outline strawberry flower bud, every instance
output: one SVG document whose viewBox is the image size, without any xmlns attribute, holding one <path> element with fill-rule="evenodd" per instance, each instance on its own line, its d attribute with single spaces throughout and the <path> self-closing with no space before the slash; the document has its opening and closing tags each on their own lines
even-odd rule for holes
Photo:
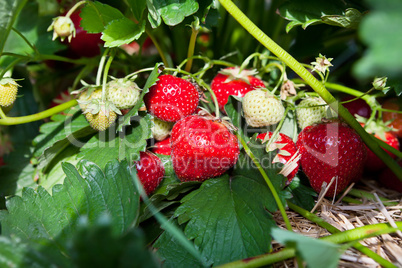
<svg viewBox="0 0 402 268">
<path fill-rule="evenodd" d="M 63 16 L 59 16 L 59 17 L 54 18 L 52 23 L 47 30 L 48 31 L 49 31 L 53 30 L 53 36 L 52 40 L 58 39 L 57 38 L 59 36 L 62 42 L 67 37 L 69 42 L 71 42 L 71 40 L 76 34 L 76 30 L 74 26 L 74 24 L 70 17 Z"/>
<path fill-rule="evenodd" d="M 387 77 L 378 77 L 380 78 L 375 78 L 373 82 L 372 83 L 373 87 L 375 88 L 373 89 L 380 90 L 385 90 L 389 88 L 390 87 L 386 87 Z"/>
</svg>

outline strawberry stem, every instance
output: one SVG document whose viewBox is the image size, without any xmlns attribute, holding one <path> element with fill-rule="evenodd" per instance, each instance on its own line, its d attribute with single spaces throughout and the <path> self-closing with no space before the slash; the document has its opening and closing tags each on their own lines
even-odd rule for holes
<svg viewBox="0 0 402 268">
<path fill-rule="evenodd" d="M 103 72 L 106 59 L 108 56 L 109 50 L 111 49 L 107 48 L 104 52 L 99 63 L 98 69 L 97 71 L 96 82 L 96 86 L 100 86 L 101 84 L 102 72 Z"/>
<path fill-rule="evenodd" d="M 4 119 L 8 118 L 3 111 L 1 105 L 0 107 L 0 118 Z"/>
<path fill-rule="evenodd" d="M 148 36 L 151 40 L 158 52 L 161 59 L 163 63 L 166 67 L 170 67 L 172 65 L 170 65 L 168 60 L 166 56 L 159 43 L 151 32 L 146 28 L 145 31 Z"/>
<path fill-rule="evenodd" d="M 286 227 L 289 231 L 292 231 L 292 227 L 289 220 L 284 207 L 274 186 L 266 173 L 263 169 L 259 162 L 254 155 L 240 134 L 237 131 L 237 136 L 243 147 L 246 153 L 254 163 L 266 182 L 273 196 L 285 223 Z"/>
<path fill-rule="evenodd" d="M 345 107 L 342 106 L 325 87 L 323 83 L 319 81 L 293 57 L 285 50 L 277 44 L 270 38 L 249 19 L 231 0 L 219 0 L 222 6 L 254 37 L 303 79 L 306 83 L 310 85 L 312 89 L 320 95 L 322 99 L 348 123 L 361 137 L 364 142 L 379 158 L 383 160 L 386 164 L 402 182 L 402 169 L 397 162 L 393 160 L 391 156 L 386 153 L 373 139 L 356 120 Z"/>
<path fill-rule="evenodd" d="M 9 117 L 2 119 L 0 119 L 0 125 L 14 125 L 28 123 L 44 119 L 53 115 L 61 112 L 78 104 L 78 102 L 74 99 L 44 111 L 34 114 L 26 116 L 18 117 Z"/>
<path fill-rule="evenodd" d="M 331 233 L 340 233 L 341 231 L 321 218 L 314 214 L 288 201 L 287 203 L 290 209 L 291 209 L 299 214 L 305 218 L 315 223 L 321 227 L 327 230 Z M 383 266 L 384 267 L 396 268 L 396 266 L 382 257 L 363 245 L 358 242 L 356 242 L 353 246 L 354 248 L 358 250 L 362 253 L 371 258 L 379 264 Z"/>
<path fill-rule="evenodd" d="M 106 88 L 108 73 L 112 62 L 114 57 L 113 53 L 111 53 L 105 66 L 103 74 L 102 89 L 102 102 L 104 103 L 106 100 Z"/>
<path fill-rule="evenodd" d="M 194 52 L 195 45 L 197 36 L 199 31 L 199 20 L 197 16 L 195 20 L 191 25 L 192 33 L 190 39 L 187 56 L 187 58 L 190 58 L 190 60 L 188 60 L 185 67 L 185 71 L 190 72 L 191 70 L 193 60 L 191 57 L 193 56 Z"/>
<path fill-rule="evenodd" d="M 319 239 L 337 244 L 341 244 L 361 240 L 380 235 L 394 233 L 399 230 L 402 230 L 402 222 L 396 222 L 398 228 L 392 228 L 389 224 L 385 223 L 376 224 L 359 227 L 330 235 Z M 272 264 L 292 258 L 296 256 L 296 251 L 293 247 L 291 248 L 285 248 L 277 252 L 260 255 L 255 257 L 237 261 L 218 266 L 216 268 L 237 268 L 260 267 Z"/>
<path fill-rule="evenodd" d="M 68 12 L 65 16 L 65 17 L 69 18 L 74 11 L 81 5 L 86 3 L 87 1 L 90 5 L 91 3 L 88 1 L 85 0 L 81 1 L 75 4 Z"/>
</svg>

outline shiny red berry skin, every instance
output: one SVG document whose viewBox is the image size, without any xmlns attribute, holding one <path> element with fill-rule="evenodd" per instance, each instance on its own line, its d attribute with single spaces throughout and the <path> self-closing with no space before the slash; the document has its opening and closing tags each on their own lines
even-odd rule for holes
<svg viewBox="0 0 402 268">
<path fill-rule="evenodd" d="M 184 79 L 170 75 L 160 75 L 157 83 L 150 88 L 148 93 L 144 97 L 144 101 L 148 111 L 150 113 L 154 116 L 163 121 L 172 122 L 176 122 L 182 118 L 195 112 L 197 108 L 199 100 L 199 94 L 197 88 L 190 82 Z"/>
<path fill-rule="evenodd" d="M 173 167 L 176 174 L 181 181 L 203 181 L 210 178 L 216 177 L 221 175 L 233 167 L 237 160 L 240 152 L 237 138 L 234 134 L 230 132 L 224 124 L 208 119 L 198 115 L 190 115 L 177 122 L 173 127 L 171 134 L 171 141 L 172 151 L 171 151 Z"/>
<path fill-rule="evenodd" d="M 147 150 L 146 152 L 140 152 L 140 160 L 136 162 L 137 175 L 140 181 L 141 182 L 146 193 L 148 195 L 155 191 L 158 186 L 164 177 L 165 171 L 164 167 L 161 161 L 157 156 Z"/>
<path fill-rule="evenodd" d="M 93 34 L 86 32 L 80 25 L 81 19 L 80 15 L 80 11 L 75 11 L 70 17 L 74 24 L 76 31 L 76 35 L 71 41 L 68 45 L 69 45 L 69 50 L 75 54 L 81 57 L 94 57 L 100 54 L 100 48 L 104 42 L 101 38 L 101 33 L 97 33 Z"/>
<path fill-rule="evenodd" d="M 161 141 L 156 142 L 151 150 L 153 153 L 165 155 L 171 155 L 171 138 L 169 137 Z"/>
<path fill-rule="evenodd" d="M 336 178 L 326 194 L 326 196 L 331 197 L 335 194 L 339 194 L 342 191 L 352 182 L 358 181 L 361 177 L 366 159 L 366 149 L 365 145 L 358 134 L 354 130 L 343 123 L 336 121 L 332 121 L 311 126 L 309 126 L 302 130 L 298 137 L 296 145 L 301 155 L 301 166 L 303 171 L 308 178 L 312 187 L 316 192 L 320 192 L 323 182 L 329 184 L 332 178 Z"/>
<path fill-rule="evenodd" d="M 218 73 L 213 79 L 211 83 L 211 88 L 214 92 L 218 101 L 218 104 L 221 111 L 224 111 L 224 107 L 227 102 L 230 95 L 238 96 L 239 97 L 243 97 L 246 93 L 259 87 L 265 87 L 263 81 L 253 76 L 247 76 L 246 78 L 248 82 L 240 79 L 236 79 L 228 81 L 229 76 L 221 73 Z M 227 69 L 234 69 L 234 67 L 226 68 Z"/>
<path fill-rule="evenodd" d="M 350 113 L 354 116 L 356 114 L 363 117 L 368 118 L 370 117 L 372 111 L 369 105 L 362 99 L 358 99 L 353 101 L 342 104 L 345 108 L 347 108 Z M 357 98 L 353 96 L 348 96 L 344 98 L 343 97 L 342 101 L 347 101 Z"/>
</svg>

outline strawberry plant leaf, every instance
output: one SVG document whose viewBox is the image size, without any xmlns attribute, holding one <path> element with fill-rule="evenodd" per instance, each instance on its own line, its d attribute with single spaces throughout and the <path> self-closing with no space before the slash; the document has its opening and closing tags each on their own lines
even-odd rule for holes
<svg viewBox="0 0 402 268">
<path fill-rule="evenodd" d="M 154 68 L 148 78 L 141 92 L 141 94 L 138 101 L 134 107 L 124 116 L 123 123 L 119 124 L 117 128 L 118 132 L 122 131 L 123 127 L 131 124 L 131 117 L 138 115 L 138 111 L 141 107 L 145 107 L 143 100 L 144 95 L 149 92 L 149 88 L 153 85 L 158 81 L 159 72 L 159 68 L 161 64 L 162 63 L 156 63 Z"/>
<path fill-rule="evenodd" d="M 106 4 L 105 4 L 96 1 L 92 3 L 85 5 L 81 10 L 80 16 L 82 19 L 80 25 L 83 29 L 89 33 L 99 33 L 104 31 L 104 30 L 112 21 L 121 19 L 125 17 L 119 10 Z"/>
<path fill-rule="evenodd" d="M 39 8 L 36 1 L 29 1 L 24 6 L 20 13 L 16 10 L 19 14 L 12 26 L 30 42 L 30 44 L 34 46 L 35 50 L 22 39 L 21 36 L 14 31 L 8 32 L 10 33 L 5 32 L 8 36 L 0 42 L 5 42 L 4 47 L 4 52 L 8 52 L 23 55 L 32 55 L 33 58 L 38 52 L 45 55 L 52 54 L 64 48 L 65 46 L 58 42 L 51 42 L 52 34 L 46 31 L 52 18 L 48 16 L 38 16 Z M 3 65 L 11 62 L 13 58 L 8 56 L 0 57 L 0 63 Z M 29 20 L 25 19 L 29 16 Z M 22 9 L 22 6 L 17 7 Z M 12 9 L 12 6 L 8 7 Z M 16 1 L 19 2 L 23 1 Z"/>
<path fill-rule="evenodd" d="M 353 28 L 357 25 L 362 16 L 357 16 L 356 9 L 352 11 L 351 10 L 347 11 L 351 6 L 340 0 L 321 1 L 317 0 L 309 0 L 305 1 L 287 1 L 278 8 L 281 16 L 290 21 L 285 30 L 288 32 L 294 27 L 300 25 L 304 29 L 311 25 L 321 23 L 325 23 L 342 27 Z"/>
<path fill-rule="evenodd" d="M 147 145 L 147 141 L 145 141 L 151 137 L 151 132 L 150 128 L 151 124 L 151 116 L 142 112 L 139 116 L 131 118 L 132 126 L 125 129 L 125 133 L 121 132 L 117 134 L 113 131 L 100 132 L 94 136 L 82 147 L 78 157 L 94 162 L 102 168 L 111 160 L 117 159 L 121 161 L 126 158 L 130 161 L 138 159 L 140 151 L 145 151 Z"/>
<path fill-rule="evenodd" d="M 182 22 L 184 18 L 193 14 L 198 10 L 199 6 L 196 0 L 185 0 L 180 2 L 173 0 L 148 0 L 147 3 L 149 13 L 148 18 L 153 28 L 157 28 L 160 24 L 162 19 L 166 25 L 174 26 Z"/>
<path fill-rule="evenodd" d="M 368 1 L 372 9 L 363 20 L 359 29 L 359 34 L 362 40 L 368 47 L 367 51 L 361 59 L 357 61 L 354 67 L 354 74 L 358 77 L 362 79 L 385 76 L 389 78 L 389 84 L 402 84 L 402 64 L 400 60 L 401 53 L 399 44 L 402 42 L 402 30 L 400 26 L 402 23 L 402 19 L 400 15 L 402 11 L 402 2 L 386 0 L 387 1 Z M 395 93 L 400 94 L 400 89 Z"/>
<path fill-rule="evenodd" d="M 143 13 L 147 6 L 147 0 L 127 0 L 127 1 L 134 16 L 137 21 L 141 21 Z"/>
<path fill-rule="evenodd" d="M 161 258 L 163 262 L 163 266 L 167 268 L 180 267 L 193 267 L 195 268 L 200 267 L 205 267 L 177 241 L 171 233 L 165 231 L 159 237 L 153 246 L 157 249 L 157 255 Z M 173 219 L 174 224 L 178 226 L 177 219 Z M 179 225 L 182 231 L 184 231 L 184 225 Z"/>
<path fill-rule="evenodd" d="M 29 0 L 6 0 L 0 2 L 0 54 L 2 54 L 5 45 L 8 39 L 8 35 L 9 35 L 12 27 L 21 10 L 26 4 Z"/>
<path fill-rule="evenodd" d="M 279 242 L 287 247 L 296 249 L 296 254 L 300 257 L 306 262 L 308 267 L 315 268 L 323 267 L 322 266 L 325 262 L 325 267 L 329 267 L 333 268 L 338 267 L 338 263 L 343 250 L 339 245 L 305 236 L 278 228 L 274 228 L 272 231 L 273 238 Z"/>
<path fill-rule="evenodd" d="M 182 199 L 182 205 L 176 210 L 175 214 L 180 225 L 186 224 L 184 231 L 188 239 L 193 240 L 196 246 L 208 261 L 216 265 L 265 253 L 270 249 L 271 238 L 269 232 L 271 227 L 276 224 L 267 210 L 274 201 L 266 185 L 259 180 L 242 176 L 229 177 L 226 175 L 221 177 L 205 181 L 198 190 L 193 191 Z M 170 259 L 169 254 L 165 249 L 158 253 L 165 259 Z M 169 245 L 157 243 L 159 250 Z"/>
<path fill-rule="evenodd" d="M 120 234 L 124 232 L 134 224 L 138 215 L 139 196 L 127 162 L 118 163 L 117 161 L 112 161 L 107 164 L 104 172 L 93 163 L 84 160 L 79 163 L 78 169 L 68 163 L 64 163 L 63 168 L 66 175 L 63 185 L 56 185 L 52 190 L 52 196 L 40 185 L 36 190 L 32 188 L 24 188 L 22 195 L 13 197 L 7 200 L 7 211 L 0 211 L 0 220 L 2 228 L 2 235 L 19 237 L 23 241 L 50 240 L 52 245 L 58 247 L 60 251 L 66 252 L 66 242 L 77 224 L 78 218 L 83 215 L 87 215 L 89 221 L 94 222 L 100 215 L 109 214 L 113 223 L 113 233 Z"/>
<path fill-rule="evenodd" d="M 124 44 L 128 44 L 135 40 L 139 38 L 145 30 L 145 21 L 140 22 L 142 23 L 137 24 L 128 18 L 125 17 L 121 19 L 115 20 L 108 24 L 106 28 L 103 32 L 102 38 L 105 42 L 105 47 L 116 47 L 120 46 Z"/>
</svg>

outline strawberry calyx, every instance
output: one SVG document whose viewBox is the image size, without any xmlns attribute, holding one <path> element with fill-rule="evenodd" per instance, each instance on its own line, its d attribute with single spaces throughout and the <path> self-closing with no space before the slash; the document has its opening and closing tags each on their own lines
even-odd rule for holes
<svg viewBox="0 0 402 268">
<path fill-rule="evenodd" d="M 241 70 L 240 67 L 232 67 L 228 68 L 225 68 L 218 72 L 228 77 L 226 79 L 223 83 L 228 83 L 235 80 L 240 80 L 245 82 L 250 85 L 250 81 L 249 77 L 251 76 L 255 76 L 258 72 L 254 69 L 248 70 Z"/>
<path fill-rule="evenodd" d="M 199 107 L 198 110 L 197 115 L 198 115 L 207 120 L 208 120 L 222 124 L 228 129 L 231 131 L 237 131 L 238 128 L 231 123 L 229 117 L 223 117 L 221 118 L 217 116 L 212 114 L 208 111 L 202 107 Z"/>
<path fill-rule="evenodd" d="M 367 133 L 373 134 L 374 135 L 380 138 L 381 140 L 386 141 L 386 133 L 397 131 L 396 129 L 390 126 L 389 125 L 390 122 L 384 122 L 381 120 L 370 120 L 364 117 L 357 115 L 356 116 L 356 120 L 363 126 Z"/>
</svg>

